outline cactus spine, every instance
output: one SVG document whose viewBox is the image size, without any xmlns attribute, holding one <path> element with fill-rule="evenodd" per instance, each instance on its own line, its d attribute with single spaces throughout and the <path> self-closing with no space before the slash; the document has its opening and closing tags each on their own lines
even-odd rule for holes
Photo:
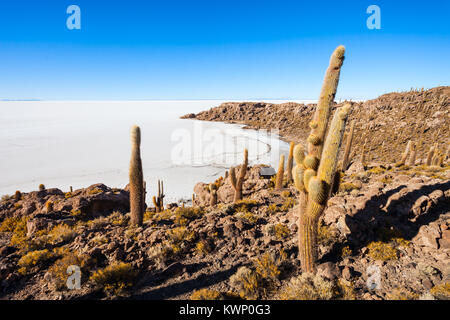
<svg viewBox="0 0 450 320">
<path fill-rule="evenodd" d="M 351 105 L 347 104 L 336 110 L 330 125 L 326 139 L 324 139 L 330 116 L 330 110 L 334 99 L 339 78 L 340 68 L 344 59 L 345 48 L 341 45 L 334 52 L 330 60 L 330 65 L 326 73 L 319 102 L 313 120 L 310 125 L 312 130 L 308 140 L 308 153 L 306 157 L 302 145 L 297 145 L 294 150 L 294 157 L 296 164 L 292 172 L 294 179 L 295 185 L 300 192 L 299 199 L 299 255 L 303 272 L 315 272 L 315 267 L 318 255 L 317 236 L 318 221 L 324 210 L 330 194 L 332 182 L 335 176 L 339 152 L 345 130 L 345 126 Z"/>
<path fill-rule="evenodd" d="M 296 143 L 292 142 L 290 144 L 290 148 L 289 153 L 287 165 L 287 182 L 288 186 L 292 181 L 293 179 L 292 175 L 293 161 L 293 156 L 295 144 Z"/>
<path fill-rule="evenodd" d="M 131 224 L 140 226 L 143 223 L 144 207 L 145 202 L 143 186 L 144 186 L 142 164 L 140 153 L 140 147 L 141 137 L 140 128 L 137 126 L 133 126 L 131 130 L 131 156 L 129 172 L 130 201 Z"/>
<path fill-rule="evenodd" d="M 239 176 L 240 177 L 236 178 L 236 172 L 234 167 L 231 167 L 229 177 L 230 175 L 230 181 L 235 191 L 234 199 L 234 203 L 235 202 L 242 200 L 242 192 L 243 182 L 244 182 L 247 171 L 248 163 L 248 150 L 244 148 L 244 161 L 239 171 Z"/>
<path fill-rule="evenodd" d="M 343 172 L 346 171 L 349 165 L 349 162 L 352 144 L 353 140 L 354 130 L 354 126 L 355 122 L 353 121 L 352 121 L 349 133 L 348 132 L 346 143 L 342 165 L 342 170 Z"/>
<path fill-rule="evenodd" d="M 275 190 L 281 190 L 283 187 L 284 169 L 285 156 L 283 153 L 280 157 L 278 171 L 276 177 L 276 181 Z"/>
</svg>

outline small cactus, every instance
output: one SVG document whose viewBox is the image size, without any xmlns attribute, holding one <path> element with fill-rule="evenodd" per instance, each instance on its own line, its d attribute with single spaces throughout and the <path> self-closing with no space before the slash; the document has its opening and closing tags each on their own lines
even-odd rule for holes
<svg viewBox="0 0 450 320">
<path fill-rule="evenodd" d="M 279 166 L 276 178 L 275 190 L 280 190 L 283 188 L 284 170 L 285 155 L 283 154 L 281 154 L 279 162 Z"/>
<path fill-rule="evenodd" d="M 141 137 L 140 128 L 137 126 L 133 126 L 131 130 L 131 156 L 129 172 L 130 201 L 131 224 L 141 226 L 143 222 L 144 208 L 145 199 L 144 195 L 143 184 L 144 186 L 143 177 L 142 162 L 140 154 L 140 149 Z"/>
<path fill-rule="evenodd" d="M 164 191 L 164 185 L 162 180 L 158 180 L 158 192 L 157 196 L 153 196 L 152 200 L 156 210 L 156 212 L 160 212 L 164 211 L 164 200 L 163 200 L 165 196 Z"/>
<path fill-rule="evenodd" d="M 216 188 L 214 184 L 209 184 L 210 200 L 210 206 L 212 207 L 216 205 L 217 205 L 217 193 Z"/>
<path fill-rule="evenodd" d="M 244 161 L 239 171 L 239 177 L 236 177 L 236 174 L 235 169 L 233 166 L 230 170 L 230 181 L 235 191 L 234 199 L 234 203 L 240 200 L 242 200 L 242 189 L 245 178 L 247 172 L 248 162 L 248 150 L 244 148 Z"/>
<path fill-rule="evenodd" d="M 45 204 L 45 209 L 46 213 L 49 213 L 54 211 L 54 209 L 53 202 L 51 201 L 47 201 Z"/>
<path fill-rule="evenodd" d="M 157 213 L 161 211 L 160 210 L 159 205 L 157 201 L 156 196 L 153 196 L 152 199 L 153 205 L 155 206 L 155 210 Z"/>
<path fill-rule="evenodd" d="M 351 149 L 352 145 L 354 132 L 354 127 L 355 123 L 356 122 L 352 121 L 349 133 L 348 132 L 347 138 L 342 165 L 342 171 L 345 172 L 349 166 Z"/>
<path fill-rule="evenodd" d="M 14 199 L 17 201 L 21 200 L 22 196 L 22 193 L 18 190 L 15 192 Z"/>
</svg>

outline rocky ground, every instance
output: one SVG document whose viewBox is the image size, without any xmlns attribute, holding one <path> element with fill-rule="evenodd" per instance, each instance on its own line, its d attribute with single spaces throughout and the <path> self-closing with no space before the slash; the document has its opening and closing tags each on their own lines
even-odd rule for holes
<svg viewBox="0 0 450 320">
<path fill-rule="evenodd" d="M 449 133 L 449 86 L 430 90 L 389 94 L 361 104 L 354 103 L 352 117 L 356 122 L 356 145 L 351 164 L 342 176 L 338 190 L 334 192 L 320 221 L 319 234 L 320 258 L 317 275 L 302 274 L 298 260 L 297 233 L 297 189 L 285 180 L 283 190 L 274 190 L 274 178 L 260 177 L 261 164 L 249 167 L 243 187 L 243 200 L 233 204 L 234 191 L 227 176 L 194 185 L 195 200 L 185 205 L 166 204 L 164 212 L 156 212 L 154 207 L 147 207 L 142 228 L 130 226 L 128 189 L 113 189 L 101 184 L 68 192 L 39 186 L 39 191 L 3 196 L 0 203 L 0 299 L 367 299 L 450 299 L 450 164 L 447 158 L 442 166 L 428 166 L 424 164 L 428 147 L 437 138 L 440 150 L 446 150 Z M 245 103 L 230 103 L 187 118 L 245 123 L 254 128 L 280 128 L 285 139 L 300 142 L 309 132 L 307 125 L 314 109 L 314 105 Z M 420 146 L 415 166 L 396 166 L 391 164 L 399 159 L 406 141 L 412 137 Z M 365 166 L 360 162 L 361 142 L 366 136 L 369 140 Z M 210 206 L 210 183 L 217 188 L 217 204 Z M 79 273 L 80 288 L 69 289 L 67 283 L 73 285 Z"/>
<path fill-rule="evenodd" d="M 361 154 L 362 146 L 367 138 L 367 147 L 365 151 L 368 161 L 396 162 L 398 156 L 404 149 L 409 139 L 417 143 L 417 150 L 419 154 L 427 153 L 431 145 L 435 143 L 445 152 L 448 148 L 450 133 L 450 87 L 446 87 L 438 87 L 428 90 L 417 90 L 400 93 L 391 93 L 383 95 L 375 99 L 360 103 L 352 102 L 353 107 L 349 119 L 355 121 L 355 136 L 353 148 L 355 154 Z M 181 118 L 245 124 L 247 128 L 256 129 L 278 129 L 283 140 L 290 142 L 303 143 L 310 131 L 309 123 L 315 110 L 316 104 L 284 103 L 280 104 L 245 102 L 230 102 L 197 114 L 187 114 Z M 344 102 L 336 105 L 336 107 L 341 106 Z"/>
<path fill-rule="evenodd" d="M 366 169 L 356 160 L 342 179 L 339 190 L 331 199 L 321 222 L 319 233 L 321 258 L 317 277 L 311 278 L 300 272 L 297 254 L 297 230 L 296 189 L 289 183 L 280 191 L 273 190 L 274 180 L 259 177 L 260 166 L 250 167 L 244 186 L 244 200 L 234 204 L 230 201 L 233 192 L 229 179 L 217 179 L 219 204 L 209 207 L 209 192 L 206 184 L 200 183 L 195 186 L 197 196 L 193 205 L 182 207 L 172 204 L 165 211 L 156 213 L 152 207 L 147 209 L 144 226 L 140 228 L 129 227 L 128 190 L 111 189 L 101 184 L 66 193 L 54 188 L 2 198 L 0 208 L 1 226 L 0 251 L 1 298 L 6 299 L 111 299 L 120 298 L 141 299 L 222 298 L 239 299 L 448 299 L 450 275 L 450 166 L 440 168 L 421 166 L 399 168 L 372 163 Z M 66 269 L 71 265 L 81 266 L 81 289 L 68 290 Z M 372 281 L 379 287 L 370 289 Z"/>
</svg>

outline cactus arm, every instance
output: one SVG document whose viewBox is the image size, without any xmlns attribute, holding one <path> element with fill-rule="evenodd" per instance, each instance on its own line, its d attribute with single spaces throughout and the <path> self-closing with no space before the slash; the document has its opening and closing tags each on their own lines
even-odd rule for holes
<svg viewBox="0 0 450 320">
<path fill-rule="evenodd" d="M 325 182 L 327 185 L 327 187 L 331 185 L 336 170 L 339 153 L 339 150 L 341 145 L 346 122 L 351 106 L 350 104 L 347 104 L 342 107 L 338 109 L 335 113 L 331 123 L 329 132 L 323 148 L 324 150 L 317 173 L 318 178 Z"/>
<path fill-rule="evenodd" d="M 295 144 L 296 143 L 292 142 L 291 141 L 290 146 L 288 159 L 287 166 L 287 183 L 289 184 L 292 182 L 293 178 L 292 174 L 293 164 L 293 156 Z"/>
<path fill-rule="evenodd" d="M 340 70 L 344 60 L 345 48 L 344 46 L 338 46 L 333 53 L 330 59 L 329 66 L 326 72 L 319 99 L 315 114 L 311 123 L 311 129 L 312 129 L 309 141 L 308 149 L 309 153 L 319 159 L 321 158 L 322 148 L 326 132 L 331 110 L 331 105 L 334 100 L 339 80 Z"/>
<path fill-rule="evenodd" d="M 232 167 L 231 166 L 229 175 L 231 184 L 234 190 L 235 188 L 236 190 L 236 181 L 237 183 L 236 178 L 235 169 L 236 168 Z"/>
</svg>

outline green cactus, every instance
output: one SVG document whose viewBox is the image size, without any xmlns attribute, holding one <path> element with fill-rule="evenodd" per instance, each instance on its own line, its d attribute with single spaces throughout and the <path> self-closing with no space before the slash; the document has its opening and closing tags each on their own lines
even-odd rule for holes
<svg viewBox="0 0 450 320">
<path fill-rule="evenodd" d="M 234 202 L 236 202 L 240 200 L 242 200 L 242 189 L 245 178 L 247 172 L 248 162 L 248 150 L 244 148 L 244 161 L 239 171 L 239 176 L 237 179 L 236 176 L 235 168 L 233 166 L 230 170 L 230 181 L 235 191 L 234 198 Z"/>
<path fill-rule="evenodd" d="M 145 209 L 143 204 L 145 203 L 144 192 L 143 188 L 144 184 L 143 177 L 142 162 L 140 154 L 140 149 L 141 137 L 140 128 L 137 126 L 133 126 L 131 130 L 131 155 L 129 173 L 130 204 L 131 224 L 141 226 L 143 222 L 143 217 Z"/>
<path fill-rule="evenodd" d="M 292 142 L 290 144 L 289 154 L 287 164 L 287 184 L 289 185 L 293 180 L 292 174 L 293 164 L 293 156 L 295 144 L 296 143 Z"/>
<path fill-rule="evenodd" d="M 345 48 L 341 46 L 335 50 L 330 60 L 330 65 L 326 74 L 319 101 L 314 117 L 310 124 L 311 133 L 308 139 L 308 153 L 305 157 L 303 146 L 297 145 L 294 149 L 294 157 L 296 164 L 292 171 L 295 185 L 300 192 L 299 199 L 299 255 L 303 272 L 315 272 L 318 254 L 317 237 L 318 222 L 326 206 L 336 174 L 339 153 L 351 104 L 347 104 L 336 110 L 330 125 L 325 140 L 330 115 L 330 111 L 336 92 L 340 70 L 344 57 Z"/>
<path fill-rule="evenodd" d="M 344 46 L 339 46 L 333 53 L 330 59 L 329 67 L 326 72 L 319 99 L 316 111 L 310 124 L 312 130 L 308 140 L 310 142 L 308 149 L 309 154 L 314 156 L 319 159 L 322 152 L 323 142 L 325 138 L 327 124 L 329 120 L 331 111 L 331 107 L 335 97 L 340 75 L 340 70 L 344 60 L 345 49 Z"/>
<path fill-rule="evenodd" d="M 280 157 L 279 164 L 278 173 L 277 171 L 276 179 L 275 190 L 280 190 L 283 188 L 284 170 L 285 155 L 283 153 Z"/>
</svg>

